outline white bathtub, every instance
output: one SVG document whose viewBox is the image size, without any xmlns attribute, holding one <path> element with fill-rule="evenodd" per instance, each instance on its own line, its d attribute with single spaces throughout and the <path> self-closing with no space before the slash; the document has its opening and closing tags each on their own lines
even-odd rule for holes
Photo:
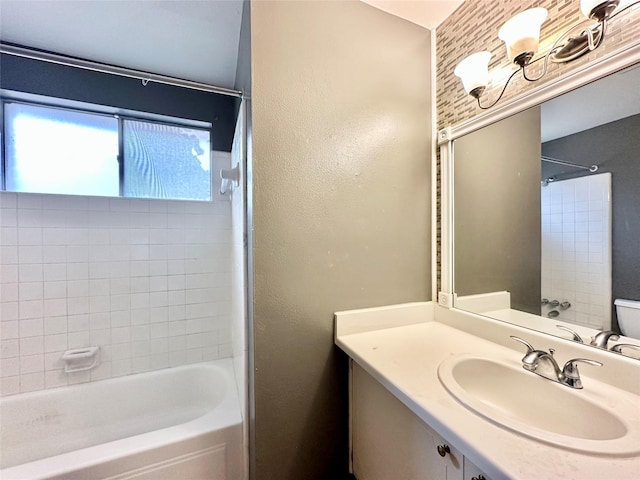
<svg viewBox="0 0 640 480">
<path fill-rule="evenodd" d="M 47 479 L 72 480 L 116 479 L 157 480 L 241 480 L 243 464 L 241 416 L 235 387 L 231 360 L 225 359 L 66 387 L 0 398 L 0 479 L 5 480 Z"/>
</svg>

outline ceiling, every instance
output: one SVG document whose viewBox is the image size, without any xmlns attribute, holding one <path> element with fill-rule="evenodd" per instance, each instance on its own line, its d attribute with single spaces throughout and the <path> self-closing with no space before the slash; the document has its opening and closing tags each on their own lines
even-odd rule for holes
<svg viewBox="0 0 640 480">
<path fill-rule="evenodd" d="M 542 104 L 541 113 L 541 134 L 542 142 L 548 141 L 592 128 L 640 113 L 640 65 L 636 65 L 620 72 L 613 74 Z"/>
<path fill-rule="evenodd" d="M 412 22 L 429 29 L 434 29 L 456 9 L 463 3 L 463 0 L 360 0 L 384 11 Z"/>
<path fill-rule="evenodd" d="M 241 0 L 0 0 L 0 40 L 96 61 L 230 88 L 234 88 L 243 2 Z"/>
</svg>

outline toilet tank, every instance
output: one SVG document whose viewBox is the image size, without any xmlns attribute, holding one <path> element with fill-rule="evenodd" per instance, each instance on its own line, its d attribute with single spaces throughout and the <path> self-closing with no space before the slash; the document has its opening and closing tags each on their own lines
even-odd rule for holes
<svg viewBox="0 0 640 480">
<path fill-rule="evenodd" d="M 616 307 L 618 321 L 621 331 L 624 335 L 638 339 L 640 339 L 640 301 L 620 299 L 616 299 L 614 303 Z"/>
</svg>

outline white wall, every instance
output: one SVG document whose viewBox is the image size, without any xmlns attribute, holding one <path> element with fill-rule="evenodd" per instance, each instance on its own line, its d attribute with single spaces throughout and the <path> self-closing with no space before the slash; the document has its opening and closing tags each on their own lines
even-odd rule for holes
<svg viewBox="0 0 640 480">
<path fill-rule="evenodd" d="M 231 155 L 231 164 L 239 169 L 239 183 L 230 194 L 231 206 L 231 299 L 230 316 L 232 352 L 236 387 L 242 416 L 244 420 L 243 427 L 244 479 L 248 478 L 249 470 L 248 419 L 248 345 L 247 292 L 247 265 L 245 231 L 245 198 L 246 172 L 245 132 L 246 104 L 247 100 L 243 100 L 237 120 Z"/>
<path fill-rule="evenodd" d="M 213 203 L 76 196 L 21 194 L 2 192 L 0 198 L 0 295 L 1 395 L 7 395 L 231 356 L 230 298 L 231 284 L 231 211 L 229 202 L 218 197 Z M 66 349 L 100 345 L 102 364 L 90 372 L 64 374 L 60 356 Z M 215 152 L 213 170 L 229 164 L 229 154 Z"/>
<path fill-rule="evenodd" d="M 245 287 L 246 279 L 245 236 L 245 202 L 244 187 L 245 183 L 244 150 L 244 104 L 240 111 L 236 125 L 234 141 L 232 148 L 232 163 L 234 167 L 238 166 L 240 178 L 239 183 L 230 193 L 231 207 L 231 286 L 231 303 L 230 314 L 232 351 L 236 384 L 242 415 L 246 418 L 247 398 L 247 337 L 246 304 L 247 300 Z"/>
</svg>

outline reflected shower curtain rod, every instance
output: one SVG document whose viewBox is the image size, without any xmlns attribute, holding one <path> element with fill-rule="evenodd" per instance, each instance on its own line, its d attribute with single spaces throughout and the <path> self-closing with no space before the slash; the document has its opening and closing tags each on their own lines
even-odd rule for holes
<svg viewBox="0 0 640 480">
<path fill-rule="evenodd" d="M 168 76 L 155 74 L 133 69 L 115 66 L 92 61 L 75 58 L 57 54 L 44 52 L 28 48 L 16 46 L 0 42 L 0 53 L 63 65 L 103 73 L 127 77 L 141 80 L 145 86 L 150 82 L 158 83 L 185 88 L 241 98 L 243 93 L 240 91 L 198 82 L 191 81 Z"/>
<path fill-rule="evenodd" d="M 558 164 L 572 167 L 587 170 L 593 173 L 597 171 L 599 167 L 596 165 L 587 166 L 574 163 L 545 156 L 541 156 L 541 160 L 546 162 Z"/>
</svg>

